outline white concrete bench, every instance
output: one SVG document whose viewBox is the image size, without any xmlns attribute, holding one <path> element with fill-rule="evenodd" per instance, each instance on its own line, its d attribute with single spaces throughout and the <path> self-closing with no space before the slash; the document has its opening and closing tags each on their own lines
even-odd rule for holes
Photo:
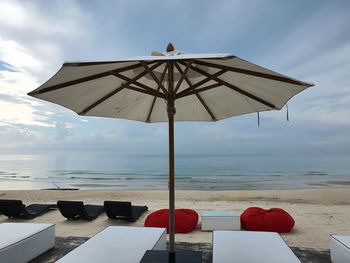
<svg viewBox="0 0 350 263">
<path fill-rule="evenodd" d="M 232 211 L 204 211 L 202 212 L 201 213 L 201 229 L 205 231 L 220 230 L 241 230 L 240 215 L 238 212 Z"/>
<path fill-rule="evenodd" d="M 2 223 L 0 226 L 0 263 L 22 263 L 27 262 L 35 258 L 54 246 L 55 244 L 55 225 L 51 224 L 18 223 Z"/>
<path fill-rule="evenodd" d="M 63 263 L 71 263 L 82 262 L 86 263 L 99 262 L 112 262 L 135 263 L 139 263 L 144 254 L 147 250 L 166 250 L 166 235 L 165 228 L 126 227 L 120 226 L 111 226 L 106 228 L 56 262 Z"/>
<path fill-rule="evenodd" d="M 330 242 L 330 247 L 331 261 L 334 263 L 349 263 L 350 261 L 350 236 L 338 235 L 331 235 Z"/>
<path fill-rule="evenodd" d="M 264 263 L 300 263 L 299 259 L 297 258 L 278 233 L 270 232 L 240 231 L 213 231 L 213 263 L 241 262 L 248 263 L 257 263 L 255 262 Z"/>
</svg>

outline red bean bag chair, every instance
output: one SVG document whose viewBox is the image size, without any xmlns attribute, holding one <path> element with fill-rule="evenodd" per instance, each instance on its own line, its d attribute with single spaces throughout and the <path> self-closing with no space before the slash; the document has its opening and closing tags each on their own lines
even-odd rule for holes
<svg viewBox="0 0 350 263">
<path fill-rule="evenodd" d="M 198 222 L 198 215 L 196 211 L 189 209 L 175 209 L 175 233 L 186 233 L 190 232 L 194 230 Z M 153 212 L 147 216 L 144 225 L 146 227 L 163 227 L 167 229 L 167 233 L 169 233 L 169 209 L 162 209 Z"/>
<path fill-rule="evenodd" d="M 291 231 L 294 226 L 295 222 L 293 218 L 284 210 L 279 208 L 272 208 L 267 210 L 257 207 L 250 207 L 243 212 L 240 217 L 241 221 L 242 228 L 253 231 L 268 231 L 282 233 L 287 233 Z"/>
</svg>

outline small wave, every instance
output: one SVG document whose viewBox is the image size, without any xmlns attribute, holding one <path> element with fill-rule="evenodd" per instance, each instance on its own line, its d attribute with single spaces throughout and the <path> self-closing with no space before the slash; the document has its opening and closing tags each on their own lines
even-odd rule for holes
<svg viewBox="0 0 350 263">
<path fill-rule="evenodd" d="M 272 174 L 268 176 L 273 177 L 281 177 L 285 175 L 280 174 Z"/>
<path fill-rule="evenodd" d="M 17 173 L 15 172 L 10 172 L 0 171 L 0 175 L 17 175 Z"/>
<path fill-rule="evenodd" d="M 117 185 L 101 184 L 90 184 L 92 183 L 88 184 L 89 183 L 85 184 L 70 184 L 73 186 L 81 188 L 83 187 L 90 188 L 107 188 L 120 187 L 122 188 L 128 186 L 126 185 Z"/>
<path fill-rule="evenodd" d="M 167 177 L 158 177 L 150 176 L 146 176 L 144 177 L 131 177 L 117 178 L 120 180 L 128 180 L 126 181 L 130 180 L 141 181 L 143 180 L 144 182 L 145 180 L 150 181 L 150 180 L 159 181 L 167 180 L 169 178 Z"/>
<path fill-rule="evenodd" d="M 329 175 L 328 173 L 317 171 L 307 171 L 302 174 L 303 175 L 320 175 L 325 176 Z"/>
<path fill-rule="evenodd" d="M 4 179 L 9 178 L 30 178 L 30 176 L 26 176 L 16 175 L 3 175 L 5 176 L 0 177 Z"/>
<path fill-rule="evenodd" d="M 53 172 L 58 174 L 61 175 L 79 174 L 97 174 L 95 175 L 100 174 L 118 174 L 114 172 L 100 171 L 101 172 L 93 171 L 77 170 L 73 170 L 73 171 L 71 170 L 67 171 L 56 170 L 58 171 L 53 171 Z"/>
<path fill-rule="evenodd" d="M 79 170 L 71 170 L 67 171 L 55 170 L 57 171 L 52 171 L 54 172 L 58 175 L 111 175 L 109 176 L 118 175 L 140 175 L 141 173 L 123 172 L 115 172 L 101 171 L 97 171 Z"/>
<path fill-rule="evenodd" d="M 84 177 L 72 176 L 67 178 L 72 179 L 79 179 L 94 180 L 114 180 L 119 178 L 102 177 Z"/>
<path fill-rule="evenodd" d="M 350 185 L 350 181 L 327 181 L 326 184 L 330 184 L 341 185 Z"/>
</svg>

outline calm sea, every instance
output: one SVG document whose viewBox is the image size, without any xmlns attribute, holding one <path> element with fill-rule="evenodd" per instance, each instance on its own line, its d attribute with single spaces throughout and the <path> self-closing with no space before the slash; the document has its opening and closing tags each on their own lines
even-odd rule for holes
<svg viewBox="0 0 350 263">
<path fill-rule="evenodd" d="M 176 155 L 176 188 L 181 189 L 281 189 L 340 186 L 350 185 L 350 156 L 297 156 L 249 155 L 245 156 L 235 155 Z M 120 189 L 167 189 L 168 159 L 167 155 L 133 155 L 123 156 L 119 155 L 63 154 L 47 155 L 0 155 L 0 189 L 37 189 L 60 188 L 99 189 L 115 188 Z"/>
</svg>

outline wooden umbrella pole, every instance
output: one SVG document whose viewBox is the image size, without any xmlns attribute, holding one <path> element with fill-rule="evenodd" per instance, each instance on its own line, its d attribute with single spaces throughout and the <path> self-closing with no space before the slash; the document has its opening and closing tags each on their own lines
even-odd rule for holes
<svg viewBox="0 0 350 263">
<path fill-rule="evenodd" d="M 172 94 L 174 88 L 173 79 L 173 68 L 174 66 L 172 62 L 168 62 L 168 83 L 167 110 L 168 116 L 169 138 L 169 197 L 169 248 L 170 256 L 175 256 L 175 185 L 174 164 L 174 118 L 175 112 L 174 98 Z"/>
<path fill-rule="evenodd" d="M 170 106 L 168 103 L 168 116 L 169 138 L 169 245 L 169 252 L 174 254 L 175 250 L 175 193 L 174 158 L 174 118 L 175 110 L 174 105 Z"/>
</svg>

